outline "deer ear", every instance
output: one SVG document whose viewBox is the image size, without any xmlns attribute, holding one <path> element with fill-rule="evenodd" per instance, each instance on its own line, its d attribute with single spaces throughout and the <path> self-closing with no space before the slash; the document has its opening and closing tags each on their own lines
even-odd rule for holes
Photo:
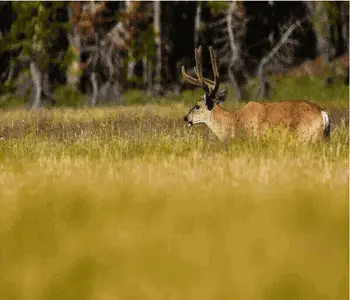
<svg viewBox="0 0 350 300">
<path fill-rule="evenodd" d="M 224 102 L 226 99 L 228 95 L 228 88 L 226 87 L 222 89 L 216 93 L 215 100 L 217 103 Z"/>
<path fill-rule="evenodd" d="M 214 106 L 214 102 L 212 98 L 207 95 L 205 96 L 206 98 L 206 105 L 209 111 L 210 111 L 212 110 Z"/>
</svg>

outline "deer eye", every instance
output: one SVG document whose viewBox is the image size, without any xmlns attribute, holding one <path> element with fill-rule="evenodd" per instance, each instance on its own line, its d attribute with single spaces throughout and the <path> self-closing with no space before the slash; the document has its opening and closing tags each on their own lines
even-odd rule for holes
<svg viewBox="0 0 350 300">
<path fill-rule="evenodd" d="M 201 106 L 197 104 L 195 107 L 197 109 L 201 108 L 199 107 Z"/>
</svg>

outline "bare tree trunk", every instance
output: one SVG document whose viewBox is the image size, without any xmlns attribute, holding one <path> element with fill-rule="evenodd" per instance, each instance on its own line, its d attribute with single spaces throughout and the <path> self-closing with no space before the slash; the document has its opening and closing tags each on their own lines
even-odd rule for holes
<svg viewBox="0 0 350 300">
<path fill-rule="evenodd" d="M 231 56 L 228 67 L 228 73 L 230 82 L 233 87 L 236 101 L 240 101 L 242 98 L 242 93 L 241 88 L 236 79 L 234 68 L 236 68 L 239 60 L 240 58 L 240 46 L 238 45 L 233 32 L 233 17 L 234 11 L 236 8 L 236 1 L 235 1 L 233 2 L 232 2 L 228 10 L 228 12 L 226 18 L 227 27 L 229 39 L 229 43 L 231 51 Z"/>
<path fill-rule="evenodd" d="M 128 53 L 128 58 L 127 75 L 127 80 L 129 81 L 134 75 L 135 63 L 132 49 L 129 48 Z M 132 3 L 132 1 L 127 1 L 125 2 L 126 6 L 126 10 L 129 11 L 130 11 Z"/>
<path fill-rule="evenodd" d="M 142 61 L 143 69 L 143 74 L 142 72 L 143 80 L 143 84 L 145 88 L 147 87 L 148 83 L 148 62 L 147 57 L 143 57 Z"/>
<path fill-rule="evenodd" d="M 196 11 L 195 20 L 194 37 L 194 46 L 197 47 L 199 42 L 199 32 L 201 23 L 201 19 L 202 3 L 201 1 L 197 1 Z"/>
<path fill-rule="evenodd" d="M 155 73 L 155 92 L 158 93 L 161 91 L 161 78 L 162 62 L 162 58 L 161 37 L 161 2 L 159 1 L 155 1 L 153 2 L 154 10 L 154 24 L 155 36 L 156 52 Z"/>
<path fill-rule="evenodd" d="M 261 69 L 258 73 L 259 83 L 259 87 L 258 98 L 266 98 L 269 96 L 270 90 L 270 85 L 268 79 L 266 75 L 263 71 L 265 70 Z"/>
<path fill-rule="evenodd" d="M 322 58 L 323 68 L 326 68 L 333 59 L 335 57 L 336 51 L 335 45 L 332 44 L 331 31 L 334 26 L 327 10 L 326 2 L 310 1 L 306 1 L 309 10 L 309 14 L 311 15 L 316 35 L 317 43 L 317 49 Z M 334 83 L 335 67 L 334 62 L 330 69 L 329 74 L 325 80 L 324 84 L 327 85 Z M 327 2 L 327 5 L 334 5 L 330 2 Z"/>
<path fill-rule="evenodd" d="M 349 2 L 347 1 L 345 1 L 341 3 L 341 21 L 342 27 L 341 32 L 342 30 L 342 35 L 345 45 L 345 53 L 348 54 L 349 52 Z"/>
<path fill-rule="evenodd" d="M 48 72 L 45 72 L 43 77 L 42 84 L 42 98 L 46 101 L 50 101 L 52 106 L 55 106 L 56 104 L 56 100 L 53 94 L 54 94 L 54 88 L 52 84 L 50 84 Z"/>
<path fill-rule="evenodd" d="M 151 92 L 153 88 L 153 67 L 152 63 L 149 62 L 148 65 L 148 71 L 147 78 L 148 82 L 147 87 L 148 87 L 148 91 Z"/>
<path fill-rule="evenodd" d="M 95 72 L 94 72 L 90 75 L 90 79 L 92 84 L 92 92 L 91 103 L 90 103 L 92 107 L 95 107 L 98 100 L 98 88 L 97 77 Z"/>
<path fill-rule="evenodd" d="M 39 107 L 41 103 L 42 89 L 42 74 L 36 62 L 37 61 L 31 60 L 30 63 L 30 72 L 34 87 L 33 94 L 32 108 L 34 109 Z"/>
<path fill-rule="evenodd" d="M 115 95 L 116 93 L 118 96 L 118 101 L 120 105 L 123 105 L 124 104 L 123 89 L 120 83 L 118 82 L 112 86 L 116 89 Z"/>
<path fill-rule="evenodd" d="M 127 79 L 128 81 L 132 79 L 134 75 L 135 63 L 133 55 L 133 51 L 129 49 L 128 54 L 128 60 L 127 75 Z"/>
<path fill-rule="evenodd" d="M 231 85 L 232 85 L 235 96 L 236 101 L 239 102 L 241 99 L 242 101 L 242 93 L 241 88 L 237 81 L 233 71 L 232 70 L 233 66 L 232 63 L 230 63 L 228 69 L 228 74 Z"/>
<path fill-rule="evenodd" d="M 78 34 L 74 33 L 74 39 L 73 37 L 74 43 L 71 44 L 76 52 L 76 59 L 73 61 L 69 67 L 67 79 L 68 84 L 75 85 L 78 83 L 79 79 L 79 74 L 81 61 L 80 56 L 81 55 L 80 51 L 81 47 L 80 38 Z M 76 31 L 75 29 L 74 32 Z"/>
<path fill-rule="evenodd" d="M 76 60 L 72 61 L 68 69 L 67 79 L 67 83 L 72 85 L 76 85 L 78 83 L 79 79 L 79 72 L 81 60 L 80 59 L 81 42 L 79 34 L 78 35 L 76 26 L 72 26 L 69 33 L 68 34 L 68 40 L 70 45 L 76 52 Z M 68 9 L 69 19 L 71 19 L 72 15 L 72 10 L 71 5 L 68 5 Z"/>
<path fill-rule="evenodd" d="M 330 36 L 329 38 L 330 32 L 330 21 L 325 7 L 325 3 L 321 1 L 320 2 L 316 1 L 305 1 L 308 7 L 309 13 L 312 17 L 316 36 L 317 44 L 317 49 L 320 55 L 322 55 L 325 64 L 329 63 L 332 57 L 334 50 L 335 50 L 331 43 Z"/>
</svg>

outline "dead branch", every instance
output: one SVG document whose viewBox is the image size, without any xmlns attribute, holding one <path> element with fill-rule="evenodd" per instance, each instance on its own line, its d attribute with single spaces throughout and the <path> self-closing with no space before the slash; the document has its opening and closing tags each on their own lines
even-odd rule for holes
<svg viewBox="0 0 350 300">
<path fill-rule="evenodd" d="M 267 66 L 271 61 L 275 65 L 275 69 L 283 70 L 285 64 L 291 64 L 293 61 L 294 46 L 295 42 L 289 38 L 295 30 L 299 27 L 302 21 L 298 20 L 298 21 L 289 26 L 289 28 L 285 31 L 280 39 L 276 44 L 261 60 L 258 66 L 257 71 L 257 75 L 260 82 L 259 97 L 264 98 L 268 96 L 270 88 L 267 75 L 265 74 L 265 70 Z"/>
<path fill-rule="evenodd" d="M 289 29 L 285 32 L 280 40 L 272 49 L 267 55 L 262 58 L 260 63 L 258 67 L 258 74 L 262 74 L 261 73 L 266 65 L 278 52 L 281 48 L 287 41 L 290 36 L 299 25 L 299 21 L 297 24 L 295 23 L 290 26 Z"/>
</svg>

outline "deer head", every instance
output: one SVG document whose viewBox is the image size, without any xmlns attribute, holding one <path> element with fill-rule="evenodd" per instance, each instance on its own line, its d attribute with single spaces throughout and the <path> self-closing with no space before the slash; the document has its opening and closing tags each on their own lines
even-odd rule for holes
<svg viewBox="0 0 350 300">
<path fill-rule="evenodd" d="M 203 77 L 202 73 L 201 50 L 201 46 L 195 50 L 195 56 L 196 66 L 194 69 L 197 76 L 197 79 L 187 74 L 185 70 L 184 66 L 182 66 L 182 74 L 185 81 L 187 81 L 196 86 L 201 86 L 205 93 L 197 103 L 193 107 L 184 118 L 184 120 L 187 124 L 189 126 L 200 123 L 204 123 L 208 124 L 210 121 L 210 117 L 214 106 L 225 100 L 227 96 L 228 92 L 227 86 L 219 91 L 218 92 L 220 83 L 219 76 L 215 54 L 211 46 L 209 48 L 214 78 L 214 81 Z"/>
</svg>

